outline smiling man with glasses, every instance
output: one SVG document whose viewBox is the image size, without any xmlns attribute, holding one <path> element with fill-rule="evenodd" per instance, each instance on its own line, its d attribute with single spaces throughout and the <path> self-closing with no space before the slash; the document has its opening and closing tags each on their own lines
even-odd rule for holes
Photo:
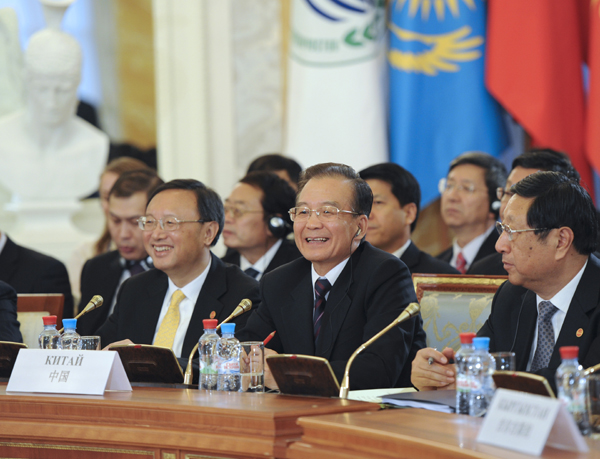
<svg viewBox="0 0 600 459">
<path fill-rule="evenodd" d="M 203 332 L 202 319 L 214 318 L 220 322 L 230 315 L 242 299 L 247 298 L 258 303 L 258 285 L 255 280 L 245 275 L 238 267 L 225 264 L 211 252 L 210 247 L 215 245 L 223 228 L 224 217 L 223 204 L 218 194 L 198 181 L 189 179 L 172 181 L 160 186 L 150 195 L 144 216 L 138 219 L 146 251 L 152 258 L 155 269 L 132 277 L 123 283 L 118 295 L 114 311 L 98 332 L 104 344 L 118 342 L 133 342 L 137 344 L 152 344 L 171 348 L 177 357 L 187 357 Z M 244 325 L 249 315 L 245 314 L 234 320 L 239 326 Z"/>
<path fill-rule="evenodd" d="M 326 163 L 309 167 L 301 176 L 296 204 L 289 212 L 294 225 L 295 242 L 303 257 L 266 274 L 261 280 L 261 304 L 248 320 L 247 326 L 237 336 L 242 340 L 264 340 L 273 330 L 278 331 L 265 350 L 266 355 L 278 353 L 313 355 L 328 359 L 335 375 L 341 381 L 347 360 L 358 347 L 393 321 L 416 298 L 409 271 L 397 257 L 373 247 L 364 240 L 373 199 L 371 189 L 351 167 L 342 164 Z M 350 375 L 350 389 L 363 389 L 409 385 L 410 362 L 418 349 L 426 344 L 420 316 L 406 321 L 383 336 L 355 359 Z M 265 384 L 269 387 L 276 387 L 271 375 L 265 370 Z"/>
<path fill-rule="evenodd" d="M 520 181 L 510 189 L 515 194 L 508 202 L 503 213 L 503 222 L 498 225 L 501 233 L 496 245 L 509 278 L 498 290 L 494 297 L 490 316 L 477 334 L 490 337 L 490 352 L 512 351 L 516 353 L 516 370 L 532 372 L 546 377 L 551 385 L 555 386 L 554 374 L 561 361 L 559 348 L 563 346 L 579 346 L 579 363 L 586 367 L 600 363 L 600 260 L 591 253 L 595 250 L 598 225 L 594 206 L 588 192 L 576 182 L 557 172 L 536 172 Z M 413 384 L 420 389 L 453 387 L 455 371 L 447 362 L 454 352 L 448 348 L 441 353 L 430 348 L 419 352 L 413 364 Z M 435 364 L 428 364 L 429 357 L 434 358 Z"/>
</svg>

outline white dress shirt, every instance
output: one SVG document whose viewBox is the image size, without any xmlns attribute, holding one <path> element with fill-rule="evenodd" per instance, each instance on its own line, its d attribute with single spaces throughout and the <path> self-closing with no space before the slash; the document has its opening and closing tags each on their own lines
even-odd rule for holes
<svg viewBox="0 0 600 459">
<path fill-rule="evenodd" d="M 250 263 L 245 257 L 240 254 L 240 268 L 244 271 L 249 268 L 255 269 L 259 274 L 254 278 L 258 281 L 262 276 L 269 265 L 282 244 L 283 240 L 279 239 L 262 257 L 253 264 Z"/>
</svg>

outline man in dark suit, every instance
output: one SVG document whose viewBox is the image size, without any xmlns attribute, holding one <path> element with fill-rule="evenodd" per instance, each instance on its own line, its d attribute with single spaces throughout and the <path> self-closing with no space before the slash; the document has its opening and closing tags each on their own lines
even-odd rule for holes
<svg viewBox="0 0 600 459">
<path fill-rule="evenodd" d="M 372 247 L 369 243 L 363 241 L 372 204 L 372 192 L 366 183 L 349 166 L 329 163 L 311 166 L 302 175 L 296 207 L 289 211 L 293 221 L 296 243 L 303 257 L 266 274 L 261 281 L 261 303 L 239 335 L 242 340 L 264 340 L 271 331 L 278 331 L 265 351 L 266 355 L 278 353 L 294 353 L 320 356 L 328 359 L 337 378 L 341 380 L 348 359 L 358 347 L 394 320 L 416 298 L 408 269 L 398 258 Z M 357 389 L 388 387 L 408 382 L 410 359 L 426 343 L 420 316 L 408 320 L 387 333 L 357 357 L 350 372 L 350 388 Z M 271 374 L 266 370 L 264 383 L 269 387 L 277 387 Z"/>
<path fill-rule="evenodd" d="M 80 312 L 94 295 L 101 295 L 104 300 L 104 305 L 84 315 L 77 321 L 77 332 L 82 335 L 93 335 L 113 311 L 116 301 L 116 294 L 122 283 L 131 276 L 146 271 L 152 267 L 152 262 L 144 246 L 143 233 L 138 224 L 138 219 L 145 214 L 149 195 L 160 185 L 164 183 L 153 169 L 124 172 L 111 188 L 108 197 L 108 229 L 112 240 L 117 245 L 117 250 L 99 255 L 87 261 L 82 269 L 81 284 L 82 299 L 79 308 Z"/>
<path fill-rule="evenodd" d="M 497 159 L 488 154 L 477 152 L 469 152 L 461 155 L 451 162 L 448 176 L 440 181 L 441 205 L 441 212 L 442 218 L 446 224 L 453 232 L 455 236 L 452 247 L 438 255 L 437 258 L 446 262 L 457 269 L 462 273 L 470 274 L 469 269 L 472 264 L 482 258 L 495 252 L 494 246 L 498 236 L 494 229 L 494 224 L 498 215 L 500 204 L 496 197 L 496 189 L 504 185 L 507 174 L 504 165 Z"/>
<path fill-rule="evenodd" d="M 597 349 L 600 345 L 600 260 L 591 254 L 595 249 L 598 226 L 593 203 L 587 192 L 576 182 L 557 172 L 537 172 L 523 179 L 510 189 L 515 193 L 505 208 L 503 222 L 497 225 L 501 234 L 496 245 L 510 279 L 495 293 L 490 316 L 477 335 L 490 337 L 490 351 L 515 351 L 517 370 L 534 372 L 545 377 L 554 387 L 554 375 L 561 361 L 558 349 L 563 346 L 579 346 L 579 362 L 586 367 L 598 364 L 600 359 Z M 422 349 L 413 362 L 412 383 L 421 390 L 449 387 L 454 383 L 454 368 L 447 365 L 448 358 L 453 357 L 452 349 L 446 349 L 441 353 L 431 349 Z M 434 364 L 428 365 L 429 356 L 435 360 Z"/>
<path fill-rule="evenodd" d="M 0 281 L 0 341 L 17 342 L 22 342 L 22 336 L 19 327 L 20 325 L 17 319 L 17 295 L 14 289 L 9 285 L 4 282 Z"/>
<path fill-rule="evenodd" d="M 418 182 L 411 173 L 399 165 L 392 163 L 381 163 L 360 171 L 360 175 L 367 183 L 373 191 L 373 206 L 370 213 L 366 240 L 376 247 L 400 258 L 407 266 L 412 274 L 417 273 L 458 274 L 460 273 L 448 263 L 437 259 L 419 249 L 411 240 L 411 234 L 414 230 L 418 220 L 420 204 L 420 188 Z"/>
<path fill-rule="evenodd" d="M 511 187 L 522 179 L 538 171 L 551 171 L 560 172 L 578 182 L 580 179 L 579 173 L 575 170 L 566 154 L 549 149 L 533 149 L 515 158 L 513 161 L 511 171 L 507 179 L 505 187 L 497 189 L 497 197 L 501 203 L 499 214 L 501 221 L 503 218 L 503 213 L 507 203 L 514 193 L 510 191 Z M 467 272 L 470 274 L 489 275 L 508 275 L 502 264 L 502 254 L 496 252 L 480 259 L 472 264 Z"/>
<path fill-rule="evenodd" d="M 73 298 L 68 275 L 65 265 L 57 259 L 18 245 L 11 240 L 5 233 L 0 233 L 0 280 L 6 282 L 15 289 L 17 293 L 58 293 L 64 295 L 63 318 L 72 318 L 74 311 Z"/>
<path fill-rule="evenodd" d="M 170 347 L 178 357 L 187 357 L 203 332 L 202 319 L 215 318 L 220 322 L 230 315 L 242 299 L 247 298 L 256 303 L 258 299 L 258 282 L 243 273 L 238 267 L 224 264 L 209 250 L 216 242 L 222 230 L 224 221 L 223 204 L 218 194 L 200 182 L 191 180 L 174 180 L 158 187 L 150 196 L 145 215 L 138 220 L 144 234 L 144 244 L 154 263 L 155 268 L 127 279 L 119 291 L 114 311 L 98 332 L 105 345 L 119 341 Z M 240 315 L 235 322 L 241 326 L 247 319 L 247 315 Z"/>
<path fill-rule="evenodd" d="M 294 206 L 296 193 L 287 182 L 272 172 L 257 171 L 250 173 L 240 180 L 225 202 L 225 224 L 223 232 L 224 243 L 230 249 L 221 260 L 241 267 L 247 274 L 258 280 L 266 273 L 301 256 L 294 243 L 285 237 L 292 231 L 288 210 Z"/>
</svg>

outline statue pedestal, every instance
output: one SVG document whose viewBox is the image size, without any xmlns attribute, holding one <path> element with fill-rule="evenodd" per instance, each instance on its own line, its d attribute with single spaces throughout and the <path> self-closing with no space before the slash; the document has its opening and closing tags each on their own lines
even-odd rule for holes
<svg viewBox="0 0 600 459">
<path fill-rule="evenodd" d="M 16 223 L 9 236 L 18 244 L 52 256 L 66 263 L 74 249 L 84 243 L 95 240 L 94 235 L 86 234 L 79 230 L 73 223 L 72 216 L 82 208 L 82 204 L 74 200 L 65 200 L 61 201 L 41 201 L 9 202 L 4 209 L 16 215 Z"/>
</svg>

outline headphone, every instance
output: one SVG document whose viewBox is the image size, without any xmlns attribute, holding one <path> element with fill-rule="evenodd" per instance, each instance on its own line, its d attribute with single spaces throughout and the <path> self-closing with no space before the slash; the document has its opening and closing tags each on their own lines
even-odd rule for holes
<svg viewBox="0 0 600 459">
<path fill-rule="evenodd" d="M 356 233 L 354 237 L 354 238 L 358 237 L 361 233 L 362 232 L 361 228 L 358 228 Z"/>
<path fill-rule="evenodd" d="M 292 226 L 286 221 L 282 217 L 275 215 L 268 215 L 267 218 L 267 225 L 268 229 L 274 237 L 278 239 L 282 239 L 286 237 L 292 230 Z"/>
<path fill-rule="evenodd" d="M 490 211 L 494 213 L 497 213 L 499 210 L 501 206 L 501 202 L 498 200 L 496 200 L 492 202 L 490 206 Z"/>
</svg>

